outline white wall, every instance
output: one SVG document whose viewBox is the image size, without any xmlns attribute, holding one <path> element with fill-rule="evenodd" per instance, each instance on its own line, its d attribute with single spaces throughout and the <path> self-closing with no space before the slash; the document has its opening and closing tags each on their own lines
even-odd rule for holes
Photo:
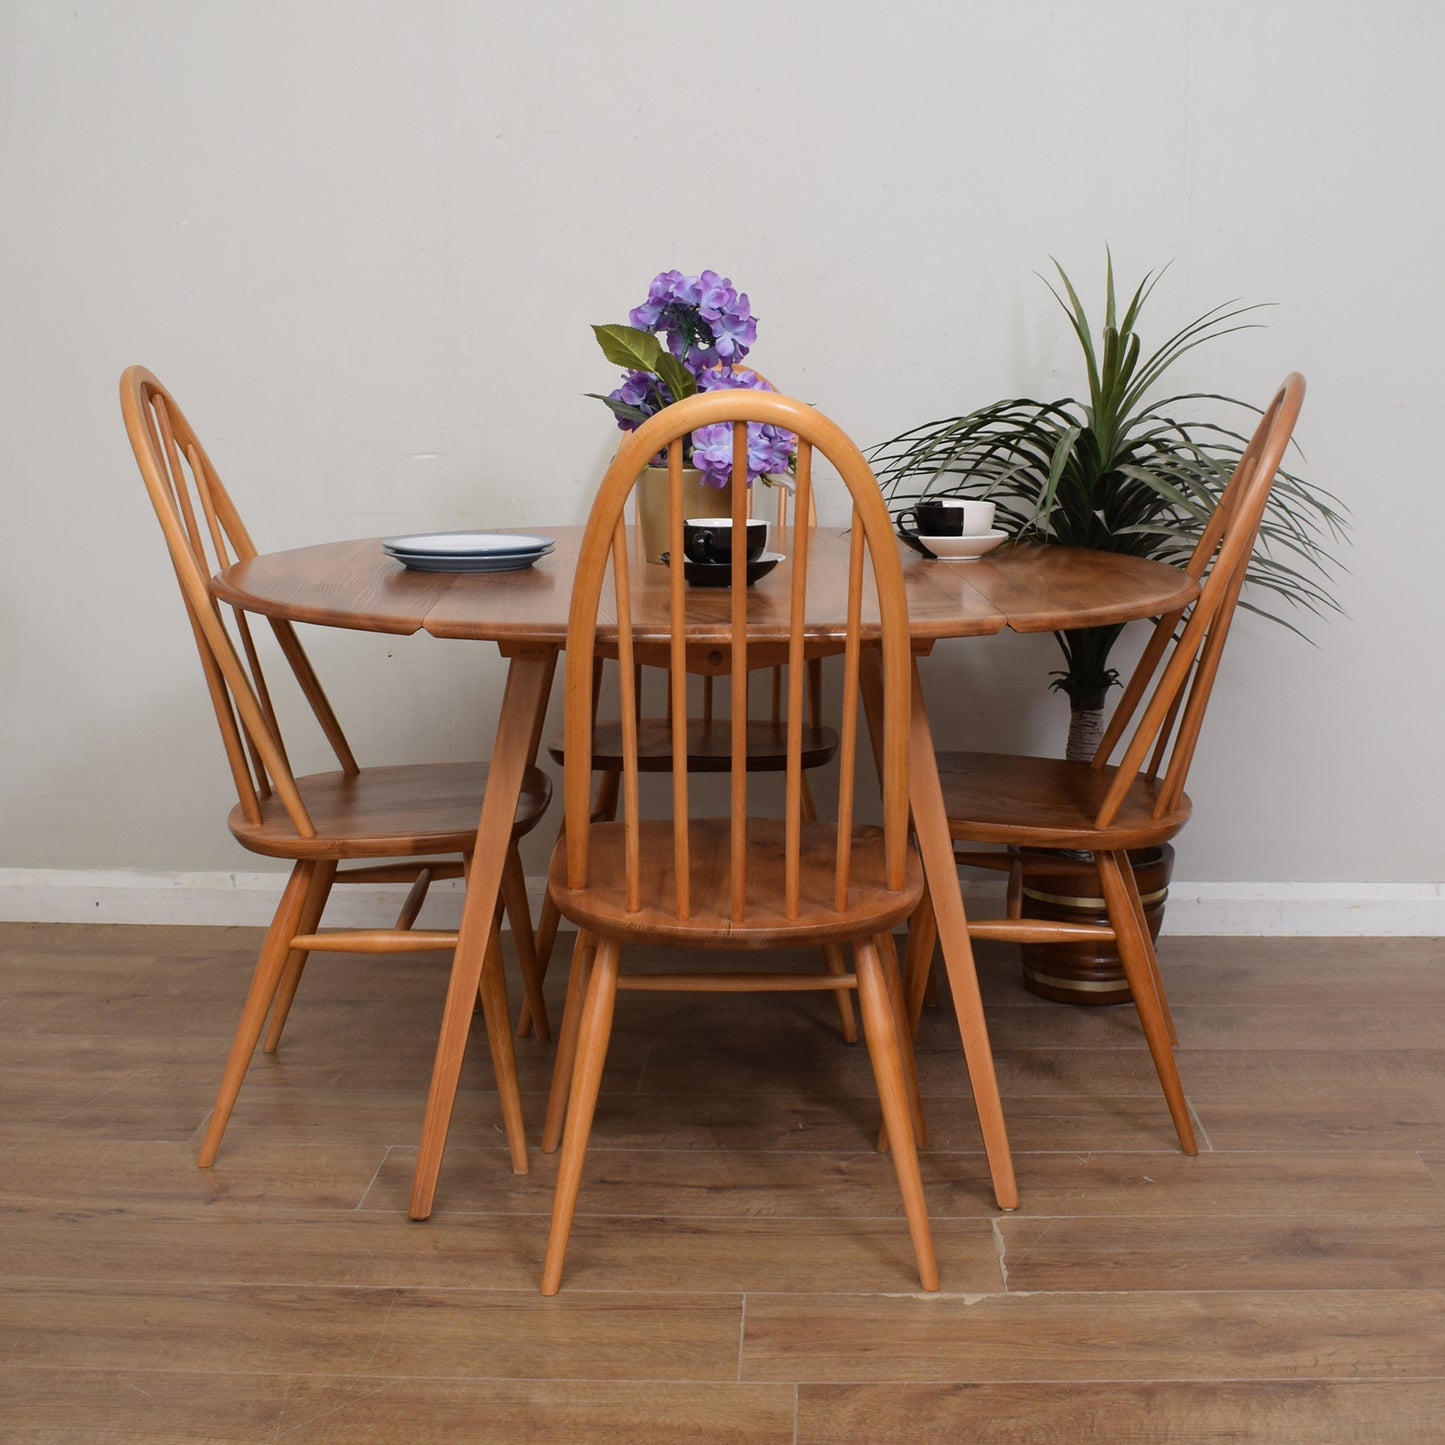
<svg viewBox="0 0 1445 1445">
<path fill-rule="evenodd" d="M 1278 302 L 1266 324 L 1195 355 L 1180 381 L 1262 401 L 1291 367 L 1308 375 L 1303 469 L 1354 507 L 1358 526 L 1341 592 L 1350 617 L 1311 629 L 1317 648 L 1246 618 L 1238 625 L 1192 789 L 1201 805 L 1180 846 L 1180 879 L 1427 884 L 1443 880 L 1439 574 L 1442 383 L 1441 8 L 1399 0 L 1366 10 L 1339 0 L 1112 0 L 1098 4 L 902 0 L 890 7 L 741 2 L 722 7 L 355 0 L 222 3 L 9 0 L 0 10 L 5 545 L 0 571 L 0 869 L 254 869 L 223 830 L 228 788 L 178 602 L 120 425 L 115 380 L 132 360 L 157 370 L 186 406 L 263 547 L 434 527 L 577 522 L 615 438 L 608 416 L 583 394 L 613 385 L 588 323 L 623 319 L 657 269 L 718 267 L 749 292 L 761 321 L 758 364 L 869 444 L 909 425 L 1009 394 L 1058 395 L 1080 385 L 1073 343 L 1037 273 L 1056 255 L 1098 304 L 1106 242 L 1124 279 L 1173 262 L 1145 317 L 1152 338 L 1224 299 Z M 313 649 L 364 759 L 471 755 L 494 718 L 500 667 L 480 647 L 329 633 Z M 1043 684 L 1055 661 L 1049 640 L 1006 637 L 939 648 L 930 678 L 943 732 L 1058 747 L 1065 707 Z"/>
</svg>

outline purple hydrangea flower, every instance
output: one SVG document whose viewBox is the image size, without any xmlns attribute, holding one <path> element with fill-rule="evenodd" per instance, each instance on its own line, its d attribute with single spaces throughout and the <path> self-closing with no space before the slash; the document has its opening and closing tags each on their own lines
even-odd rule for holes
<svg viewBox="0 0 1445 1445">
<path fill-rule="evenodd" d="M 674 401 L 668 386 L 656 375 L 648 371 L 634 370 L 625 374 L 621 385 L 609 394 L 608 399 L 636 408 L 651 416 Z M 618 426 L 626 432 L 635 429 L 642 424 L 639 420 L 615 413 Z"/>
<path fill-rule="evenodd" d="M 730 280 L 709 269 L 693 277 L 673 270 L 658 274 L 651 283 L 646 301 L 629 313 L 629 323 L 640 330 L 663 333 L 669 351 L 698 375 L 709 367 L 732 364 L 742 359 L 756 340 L 756 324 L 747 295 L 736 291 Z"/>
<path fill-rule="evenodd" d="M 632 328 L 662 335 L 669 352 L 695 376 L 699 392 L 738 387 L 772 390 L 755 372 L 738 366 L 756 340 L 757 327 L 747 295 L 736 290 L 729 279 L 710 269 L 692 277 L 673 269 L 654 276 L 645 301 L 628 314 Z M 618 427 L 629 432 L 676 399 L 657 373 L 632 369 L 606 399 L 636 413 L 632 416 L 617 415 Z M 688 464 L 701 467 L 708 482 L 720 488 L 729 482 L 731 470 L 731 428 L 723 424 L 701 429 L 683 444 Z M 750 424 L 748 483 L 764 473 L 785 475 L 797 441 L 792 434 L 772 426 Z"/>
<path fill-rule="evenodd" d="M 765 474 L 786 476 L 796 445 L 796 435 L 772 424 L 748 423 L 747 485 Z M 733 449 L 732 424 L 723 421 L 699 428 L 692 435 L 692 465 L 700 470 L 706 483 L 721 489 L 732 480 Z M 772 391 L 773 387 L 748 368 L 736 368 L 706 372 L 699 380 L 700 390 L 750 389 Z"/>
<path fill-rule="evenodd" d="M 756 319 L 752 316 L 748 296 L 737 292 L 726 278 L 722 278 L 712 271 L 704 271 L 698 279 L 700 292 L 698 310 L 713 332 L 713 351 L 725 365 L 742 359 L 756 340 Z"/>
<path fill-rule="evenodd" d="M 650 284 L 648 298 L 643 304 L 630 312 L 629 323 L 639 330 L 656 331 L 665 311 L 680 298 L 680 293 L 687 287 L 687 280 L 680 271 L 672 270 L 657 275 Z"/>
</svg>

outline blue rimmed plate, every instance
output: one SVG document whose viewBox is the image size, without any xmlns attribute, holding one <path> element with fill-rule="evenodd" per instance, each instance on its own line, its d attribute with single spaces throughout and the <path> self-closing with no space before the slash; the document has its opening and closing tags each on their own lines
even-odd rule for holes
<svg viewBox="0 0 1445 1445">
<path fill-rule="evenodd" d="M 555 539 L 543 535 L 514 533 L 448 532 L 409 535 L 383 539 L 381 545 L 385 553 L 412 570 L 439 572 L 487 572 L 517 570 L 528 567 L 554 549 Z"/>
</svg>

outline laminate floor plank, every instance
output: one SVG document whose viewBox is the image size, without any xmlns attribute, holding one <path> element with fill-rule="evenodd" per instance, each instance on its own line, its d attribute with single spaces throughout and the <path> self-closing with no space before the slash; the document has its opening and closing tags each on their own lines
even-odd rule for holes
<svg viewBox="0 0 1445 1445">
<path fill-rule="evenodd" d="M 360 1205 L 384 1159 L 385 1149 L 348 1142 L 277 1146 L 266 1141 L 231 1142 L 229 1135 L 214 1166 L 198 1169 L 192 1144 L 66 1137 L 59 1134 L 50 1145 L 0 1140 L 0 1205 L 47 1202 L 78 1206 L 126 1202 L 171 1203 L 216 1209 L 261 1203 L 294 1208 L 346 1209 Z"/>
<path fill-rule="evenodd" d="M 816 1293 L 889 1293 L 916 1285 L 916 1264 L 906 1227 L 899 1218 L 700 1218 L 689 1216 L 654 1218 L 586 1215 L 576 1218 L 569 1246 L 565 1290 L 694 1289 L 702 1285 L 748 1293 L 783 1290 L 799 1296 Z M 988 1292 L 1002 1289 L 998 1246 L 987 1219 L 935 1219 L 931 1223 L 939 1270 L 953 1289 Z M 545 1229 L 535 1235 L 538 1261 Z"/>
<path fill-rule="evenodd" d="M 656 1214 L 725 1218 L 902 1219 L 902 1205 L 891 1159 L 874 1151 L 781 1153 L 777 1151 L 643 1151 L 589 1148 L 578 1206 L 579 1214 L 649 1217 Z M 528 1176 L 513 1175 L 505 1156 L 493 1149 L 483 1154 L 448 1152 L 444 1165 L 447 1186 L 435 1205 L 438 1210 L 531 1212 L 550 1208 L 558 1156 L 533 1152 Z M 978 1154 L 923 1156 L 930 1214 L 935 1218 L 986 1218 L 995 1213 L 985 1156 Z M 405 1211 L 415 1163 L 415 1150 L 391 1150 L 362 1207 L 396 1213 Z"/>
<path fill-rule="evenodd" d="M 276 1439 L 286 1445 L 389 1445 L 421 1439 L 489 1445 L 562 1445 L 565 1441 L 599 1445 L 669 1445 L 704 1441 L 711 1445 L 793 1445 L 795 1394 L 793 1386 L 694 1383 L 585 1381 L 539 1382 L 428 1380 L 305 1377 L 289 1381 Z"/>
<path fill-rule="evenodd" d="M 1187 1039 L 1190 1050 L 1336 1050 L 1340 1049 L 1429 1050 L 1439 1047 L 1438 1010 L 1445 1005 L 1445 989 L 1436 998 L 1405 1003 L 1390 997 L 1367 1003 L 1325 1003 L 1315 1000 L 1308 1009 L 1287 1006 L 1257 1007 L 1250 1005 L 1172 1005 L 1181 1040 Z"/>
<path fill-rule="evenodd" d="M 854 1094 L 803 1097 L 778 1093 L 763 1095 L 711 1094 L 701 1073 L 689 1092 L 673 1094 L 612 1094 L 594 1122 L 592 1138 L 596 1146 L 617 1149 L 840 1151 L 875 1151 L 880 1113 L 876 1099 Z M 1074 1151 L 1084 1139 L 1091 1149 L 1175 1152 L 1178 1143 L 1158 1095 L 1143 1097 L 1113 1095 L 1102 1098 L 1015 1096 L 1010 1100 L 1007 1122 L 1011 1144 L 1015 1152 Z M 968 1098 L 923 1099 L 931 1150 L 947 1152 L 980 1152 L 983 1147 L 976 1112 Z M 544 1095 L 523 1095 L 527 1118 L 543 1118 L 546 1100 Z"/>
<path fill-rule="evenodd" d="M 1439 1217 L 1445 1201 L 1440 1184 L 1417 1156 L 1408 1152 L 1362 1152 L 1228 1153 L 1213 1151 L 1191 1158 L 1178 1153 L 1133 1155 L 1119 1153 L 1031 1154 L 1018 1159 L 1022 1214 L 1089 1218 L 1119 1215 L 1186 1217 L 1223 1214 L 1375 1216 L 1386 1212 L 1407 1217 Z M 954 1156 L 929 1154 L 928 1169 L 951 1170 Z"/>
<path fill-rule="evenodd" d="M 287 1381 L 284 1377 L 222 1372 L 121 1371 L 0 1366 L 0 1439 L 20 1445 L 77 1445 L 81 1442 L 103 1442 L 107 1445 L 195 1445 L 201 1441 L 229 1445 L 255 1445 L 275 1441 L 282 1421 Z"/>
<path fill-rule="evenodd" d="M 682 1381 L 735 1381 L 743 1299 L 716 1293 L 566 1292 L 542 1306 L 531 1291 L 383 1289 L 310 1286 L 190 1285 L 11 1280 L 5 1286 L 6 1310 L 0 1321 L 0 1365 L 138 1371 L 161 1364 L 166 1370 L 274 1374 L 346 1373 L 410 1376 L 575 1380 L 634 1378 Z"/>
<path fill-rule="evenodd" d="M 1188 1097 L 1297 1102 L 1329 1096 L 1348 1097 L 1371 1093 L 1388 1099 L 1428 1094 L 1445 1074 L 1445 1049 L 1283 1049 L 1277 1050 L 1195 1049 L 1184 1034 L 1175 1058 Z M 1020 1094 L 1106 1096 L 1157 1092 L 1158 1085 L 1147 1050 L 1027 1049 L 996 1048 L 994 1058 L 1003 1096 Z M 967 1096 L 967 1075 L 953 1050 L 921 1049 L 917 1063 L 924 1092 L 933 1097 Z M 730 1069 L 728 1083 L 747 1087 L 741 1069 Z M 852 1083 L 861 1088 L 861 1072 Z"/>
<path fill-rule="evenodd" d="M 1387 1149 L 1445 1154 L 1445 1088 L 1305 1099 L 1223 1098 L 1190 1092 L 1191 1105 L 1215 1149 L 1229 1151 L 1319 1150 L 1376 1152 Z"/>
<path fill-rule="evenodd" d="M 978 1445 L 1248 1445 L 1438 1445 L 1445 1416 L 1445 1380 L 1342 1383 L 1097 1383 L 978 1385 L 800 1385 L 796 1445 L 934 1445 L 963 1440 Z"/>
<path fill-rule="evenodd" d="M 804 1304 L 787 1295 L 749 1296 L 741 1376 L 747 1381 L 878 1382 L 1410 1379 L 1439 1379 L 1445 1359 L 1445 1291 L 1323 1291 L 1258 1291 L 1017 1294 L 812 1298 Z"/>
<path fill-rule="evenodd" d="M 1445 1077 L 1445 1048 L 1362 1048 L 1304 1049 L 1283 1047 L 1277 1050 L 1196 1049 L 1183 1042 L 1176 1056 L 1186 1091 L 1191 1096 L 1279 1101 L 1286 1104 L 1329 1097 L 1357 1097 L 1373 1094 L 1385 1099 L 1412 1098 L 1438 1090 L 1440 1078 Z"/>
<path fill-rule="evenodd" d="M 439 1289 L 453 1287 L 534 1292 L 538 1286 L 550 1211 L 549 1185 L 536 1193 L 534 1213 L 474 1214 L 438 1210 L 426 1223 L 402 1221 L 393 1213 L 259 1207 L 231 1210 L 220 1218 L 174 1207 L 114 1204 L 90 1209 L 0 1206 L 0 1281 L 25 1279 L 99 1283 L 177 1283 Z M 720 1218 L 584 1215 L 576 1222 L 568 1259 L 567 1290 L 695 1291 L 703 1281 L 711 1291 L 794 1290 L 800 1293 L 891 1290 L 914 1268 L 907 1230 L 896 1219 Z M 997 1242 L 989 1219 L 935 1221 L 935 1246 L 951 1287 L 974 1291 L 1002 1289 Z"/>
<path fill-rule="evenodd" d="M 1288 1102 L 1372 1090 L 1390 1096 L 1427 1093 L 1445 1073 L 1445 1048 L 1196 1048 L 1182 1023 L 1177 1062 L 1186 1093 L 1203 1097 L 1276 1098 Z M 729 1093 L 750 1094 L 788 1090 L 812 1096 L 835 1094 L 870 1095 L 871 1077 L 866 1054 L 856 1049 L 834 1049 L 832 1041 L 781 1052 L 775 1043 L 744 1039 L 724 1045 L 670 1040 L 658 1043 L 647 1059 L 640 1087 L 647 1092 L 680 1092 L 703 1070 Z M 1157 1077 L 1146 1048 L 1131 1044 L 1117 1048 L 1015 1047 L 994 1040 L 995 1065 L 1002 1095 L 1102 1096 L 1158 1093 Z M 933 1048 L 924 1040 L 916 1053 L 920 1083 L 926 1097 L 967 1097 L 970 1093 L 967 1074 L 955 1043 Z"/>
<path fill-rule="evenodd" d="M 1104 1219 L 1006 1217 L 996 1223 L 1003 1242 L 1003 1264 L 1009 1291 L 1028 1292 L 1186 1290 L 1445 1289 L 1445 1207 L 1423 1217 L 1403 1217 L 1383 1200 L 1378 1215 L 1341 1219 L 1331 1216 L 1262 1217 L 1233 1213 L 1192 1220 L 1185 1231 L 1171 1219 L 1128 1217 Z"/>
</svg>

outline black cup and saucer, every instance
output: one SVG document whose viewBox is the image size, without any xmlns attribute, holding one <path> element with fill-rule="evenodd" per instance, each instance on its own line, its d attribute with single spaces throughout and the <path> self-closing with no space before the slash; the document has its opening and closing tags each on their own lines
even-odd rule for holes
<svg viewBox="0 0 1445 1445">
<path fill-rule="evenodd" d="M 996 508 L 992 501 L 950 497 L 919 500 L 915 506 L 896 515 L 895 528 L 900 538 L 909 546 L 925 556 L 964 559 L 974 557 L 997 546 L 1004 538 L 1004 533 L 991 530 Z"/>
<path fill-rule="evenodd" d="M 684 519 L 684 577 L 690 585 L 705 587 L 729 587 L 732 579 L 734 528 L 732 518 Z M 754 520 L 746 523 L 746 583 L 751 585 L 776 567 L 783 558 L 782 554 L 767 552 L 768 522 Z M 669 554 L 664 554 L 660 560 L 667 563 Z"/>
</svg>

